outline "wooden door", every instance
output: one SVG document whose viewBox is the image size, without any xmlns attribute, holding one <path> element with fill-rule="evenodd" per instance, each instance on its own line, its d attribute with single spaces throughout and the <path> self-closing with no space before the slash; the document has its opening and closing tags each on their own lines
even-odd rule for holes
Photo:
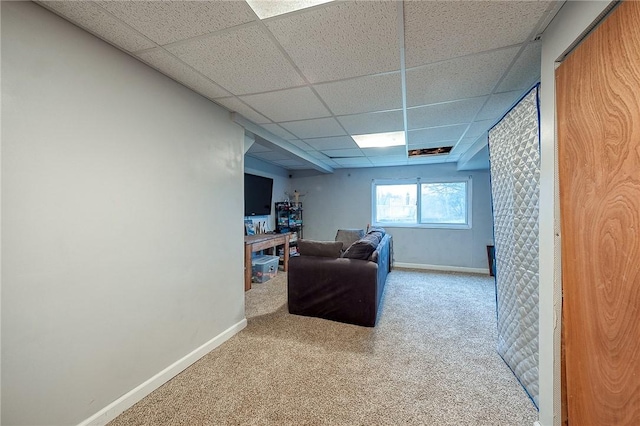
<svg viewBox="0 0 640 426">
<path fill-rule="evenodd" d="M 569 426 L 640 425 L 640 2 L 629 1 L 621 4 L 570 55 L 556 71 L 556 90 L 559 161 L 561 226 L 562 234 L 563 338 L 566 378 L 566 397 Z"/>
</svg>

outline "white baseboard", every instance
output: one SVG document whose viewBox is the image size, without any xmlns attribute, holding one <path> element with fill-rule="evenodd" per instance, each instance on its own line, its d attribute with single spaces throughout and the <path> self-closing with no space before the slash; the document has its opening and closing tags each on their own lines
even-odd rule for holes
<svg viewBox="0 0 640 426">
<path fill-rule="evenodd" d="M 126 410 L 145 397 L 195 362 L 245 328 L 248 320 L 244 319 L 230 327 L 212 339 L 158 373 L 82 422 L 77 426 L 101 426 L 105 425 Z"/>
<path fill-rule="evenodd" d="M 394 262 L 393 266 L 400 268 L 416 269 L 442 271 L 457 272 L 472 273 L 489 275 L 489 268 L 476 268 L 464 267 L 441 265 L 437 265 L 419 264 L 398 262 Z"/>
</svg>

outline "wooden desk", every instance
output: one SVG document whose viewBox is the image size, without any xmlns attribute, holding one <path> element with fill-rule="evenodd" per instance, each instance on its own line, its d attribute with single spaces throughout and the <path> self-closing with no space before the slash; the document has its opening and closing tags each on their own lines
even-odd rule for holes
<svg viewBox="0 0 640 426">
<path fill-rule="evenodd" d="M 245 291 L 251 290 L 251 282 L 252 272 L 251 263 L 252 253 L 270 248 L 273 248 L 275 254 L 277 255 L 276 247 L 280 245 L 284 245 L 284 258 L 283 263 L 284 271 L 288 271 L 289 253 L 289 247 L 290 233 L 286 233 L 282 234 L 263 234 L 247 236 L 244 237 L 245 247 Z"/>
</svg>

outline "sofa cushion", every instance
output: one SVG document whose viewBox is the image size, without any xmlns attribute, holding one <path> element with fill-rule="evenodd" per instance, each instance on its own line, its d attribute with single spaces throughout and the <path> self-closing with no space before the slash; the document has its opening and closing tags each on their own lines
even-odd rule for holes
<svg viewBox="0 0 640 426">
<path fill-rule="evenodd" d="M 339 258 L 342 250 L 342 242 L 326 241 L 320 241 L 300 239 L 298 242 L 298 250 L 301 256 L 313 256 L 335 258 Z"/>
<path fill-rule="evenodd" d="M 343 250 L 345 250 L 356 241 L 364 237 L 366 232 L 362 229 L 339 229 L 336 234 L 335 241 L 340 241 L 343 245 Z"/>
<path fill-rule="evenodd" d="M 367 260 L 376 249 L 381 240 L 380 233 L 371 233 L 366 235 L 361 239 L 353 243 L 344 253 L 341 257 L 355 259 Z"/>
</svg>

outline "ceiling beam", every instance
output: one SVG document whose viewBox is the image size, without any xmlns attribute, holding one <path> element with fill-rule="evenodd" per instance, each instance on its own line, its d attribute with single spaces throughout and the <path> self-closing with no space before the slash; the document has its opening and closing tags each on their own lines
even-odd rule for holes
<svg viewBox="0 0 640 426">
<path fill-rule="evenodd" d="M 478 170 L 484 170 L 489 169 L 490 166 L 488 153 L 488 137 L 486 132 L 485 134 L 477 139 L 458 160 L 457 165 L 457 171 Z"/>
<path fill-rule="evenodd" d="M 333 173 L 334 169 L 313 157 L 300 148 L 268 131 L 252 122 L 236 112 L 232 112 L 231 117 L 233 121 L 241 126 L 248 132 L 260 138 L 259 144 L 276 151 L 284 152 L 295 157 L 312 168 L 324 173 Z"/>
<path fill-rule="evenodd" d="M 245 132 L 244 139 L 244 155 L 248 151 L 255 142 L 255 136 L 252 134 Z"/>
</svg>

